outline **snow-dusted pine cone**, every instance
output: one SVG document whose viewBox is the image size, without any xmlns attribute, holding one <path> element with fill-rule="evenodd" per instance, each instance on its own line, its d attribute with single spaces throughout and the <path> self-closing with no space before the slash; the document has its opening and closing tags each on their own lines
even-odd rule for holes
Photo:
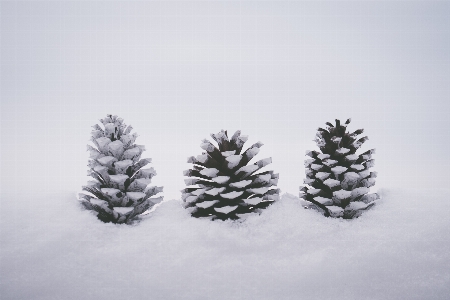
<svg viewBox="0 0 450 300">
<path fill-rule="evenodd" d="M 379 197 L 376 193 L 368 194 L 369 188 L 375 184 L 376 172 L 368 171 L 374 164 L 372 157 L 376 149 L 369 150 L 359 155 L 355 153 L 368 138 L 367 136 L 358 139 L 358 135 L 364 133 L 362 128 L 352 133 L 346 132 L 346 128 L 352 119 L 348 119 L 343 126 L 337 119 L 335 126 L 327 121 L 327 129 L 319 128 L 315 140 L 320 152 L 307 150 L 306 155 L 312 158 L 305 160 L 306 173 L 305 186 L 300 187 L 300 197 L 307 201 L 305 207 L 316 209 L 326 216 L 335 217 L 342 217 L 346 219 L 356 218 L 364 211 L 372 207 Z"/>
<path fill-rule="evenodd" d="M 105 222 L 122 223 L 129 223 L 138 216 L 146 211 L 154 205 L 162 201 L 164 197 L 149 198 L 163 191 L 163 187 L 147 187 L 156 173 L 153 168 L 141 169 L 151 162 L 151 158 L 140 159 L 142 152 L 145 151 L 145 146 L 133 144 L 138 136 L 136 133 L 130 134 L 133 126 L 126 126 L 121 118 L 107 114 L 107 117 L 100 120 L 104 126 L 104 130 L 97 124 L 93 126 L 91 142 L 97 147 L 87 146 L 90 155 L 88 175 L 92 176 L 95 180 L 89 181 L 87 186 L 83 186 L 83 190 L 90 194 L 79 193 L 80 201 L 87 209 L 96 211 L 99 219 Z"/>
<path fill-rule="evenodd" d="M 217 134 L 211 134 L 212 138 L 218 143 L 218 148 L 206 139 L 202 141 L 201 148 L 206 151 L 196 157 L 188 157 L 188 163 L 194 163 L 192 169 L 184 171 L 184 175 L 194 178 L 185 179 L 186 186 L 192 186 L 182 190 L 182 198 L 185 206 L 194 217 L 205 217 L 213 219 L 237 219 L 247 213 L 258 212 L 271 204 L 279 198 L 279 189 L 270 189 L 277 184 L 279 175 L 269 171 L 254 173 L 272 162 L 271 158 L 263 159 L 249 165 L 250 160 L 255 157 L 263 144 L 259 142 L 254 144 L 241 154 L 242 148 L 248 137 L 240 135 L 241 131 L 237 131 L 229 141 L 227 132 L 223 130 Z"/>
</svg>

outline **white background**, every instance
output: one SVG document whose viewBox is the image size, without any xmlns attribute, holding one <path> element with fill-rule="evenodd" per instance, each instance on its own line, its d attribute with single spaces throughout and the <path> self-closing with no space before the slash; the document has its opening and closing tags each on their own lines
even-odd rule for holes
<svg viewBox="0 0 450 300">
<path fill-rule="evenodd" d="M 379 173 L 379 185 L 408 186 L 440 186 L 448 183 L 449 156 L 450 74 L 450 4 L 446 2 L 168 2 L 1 2 L 1 112 L 2 190 L 34 189 L 75 191 L 88 179 L 85 174 L 88 155 L 85 149 L 92 125 L 109 113 L 119 115 L 140 134 L 137 142 L 148 147 L 143 157 L 152 157 L 157 174 L 154 183 L 165 186 L 166 199 L 178 199 L 184 185 L 182 171 L 190 167 L 185 161 L 188 156 L 201 154 L 200 141 L 223 129 L 232 133 L 239 128 L 250 137 L 248 145 L 259 140 L 265 144 L 258 158 L 273 157 L 272 169 L 280 173 L 279 185 L 283 192 L 296 194 L 304 176 L 303 163 L 305 150 L 312 148 L 316 129 L 329 120 L 353 118 L 349 130 L 364 128 L 369 140 L 364 149 L 377 148 L 376 168 Z"/>
</svg>

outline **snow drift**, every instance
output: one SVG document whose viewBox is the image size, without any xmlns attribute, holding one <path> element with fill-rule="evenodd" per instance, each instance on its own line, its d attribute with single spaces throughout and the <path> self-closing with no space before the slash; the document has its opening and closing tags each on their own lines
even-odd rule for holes
<svg viewBox="0 0 450 300">
<path fill-rule="evenodd" d="M 2 194 L 1 225 L 1 254 L 0 293 L 4 299 L 446 299 L 450 293 L 450 227 L 448 190 L 425 191 L 416 193 L 399 190 L 381 190 L 382 198 L 374 208 L 355 220 L 348 220 L 325 218 L 313 210 L 305 210 L 297 197 L 287 194 L 260 215 L 251 216 L 243 222 L 202 220 L 190 217 L 179 201 L 173 200 L 164 202 L 136 226 L 104 224 L 78 205 L 73 194 L 34 195 Z"/>
</svg>

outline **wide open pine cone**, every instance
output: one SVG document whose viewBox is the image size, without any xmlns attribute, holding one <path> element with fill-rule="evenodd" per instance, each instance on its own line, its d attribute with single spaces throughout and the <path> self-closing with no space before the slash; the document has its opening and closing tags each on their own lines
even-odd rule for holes
<svg viewBox="0 0 450 300">
<path fill-rule="evenodd" d="M 241 136 L 239 130 L 229 139 L 226 131 L 222 131 L 217 134 L 211 134 L 212 138 L 218 143 L 218 148 L 206 139 L 202 141 L 201 148 L 206 151 L 196 157 L 188 157 L 188 163 L 193 163 L 192 169 L 184 171 L 184 175 L 195 178 L 184 179 L 187 186 L 196 185 L 182 190 L 182 198 L 185 206 L 194 217 L 204 217 L 212 219 L 237 219 L 247 214 L 260 211 L 279 199 L 279 189 L 270 189 L 277 184 L 279 175 L 269 171 L 254 173 L 272 162 L 271 158 L 263 159 L 249 165 L 250 160 L 256 156 L 263 144 L 259 142 L 254 144 L 242 153 L 243 144 L 247 141 L 248 136 Z"/>
<path fill-rule="evenodd" d="M 372 156 L 375 152 L 375 148 L 358 155 L 356 152 L 364 142 L 368 140 L 367 136 L 358 139 L 358 135 L 364 133 L 362 128 L 352 133 L 346 132 L 346 128 L 352 119 L 348 119 L 343 126 L 338 119 L 334 125 L 328 122 L 326 129 L 319 128 L 315 140 L 321 152 L 313 151 L 305 152 L 310 158 L 305 160 L 306 173 L 305 186 L 300 187 L 300 197 L 307 201 L 304 207 L 315 209 L 329 217 L 341 217 L 349 219 L 358 217 L 362 212 L 371 208 L 379 198 L 378 194 L 368 194 L 369 188 L 375 184 L 376 172 L 368 171 L 374 164 Z"/>
</svg>

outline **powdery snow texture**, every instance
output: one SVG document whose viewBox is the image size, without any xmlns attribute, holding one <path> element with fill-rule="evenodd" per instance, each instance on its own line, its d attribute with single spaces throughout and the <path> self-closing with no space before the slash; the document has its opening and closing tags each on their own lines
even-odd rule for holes
<svg viewBox="0 0 450 300">
<path fill-rule="evenodd" d="M 223 299 L 446 299 L 450 293 L 450 203 L 448 199 L 449 190 L 431 190 L 418 193 L 399 191 L 381 191 L 382 198 L 376 206 L 355 220 L 325 218 L 313 210 L 304 210 L 298 198 L 287 194 L 260 215 L 251 215 L 243 222 L 201 220 L 191 217 L 178 200 L 164 202 L 137 226 L 105 224 L 77 206 L 73 194 L 33 195 L 23 194 L 2 194 L 0 296 L 6 299 Z"/>
</svg>

